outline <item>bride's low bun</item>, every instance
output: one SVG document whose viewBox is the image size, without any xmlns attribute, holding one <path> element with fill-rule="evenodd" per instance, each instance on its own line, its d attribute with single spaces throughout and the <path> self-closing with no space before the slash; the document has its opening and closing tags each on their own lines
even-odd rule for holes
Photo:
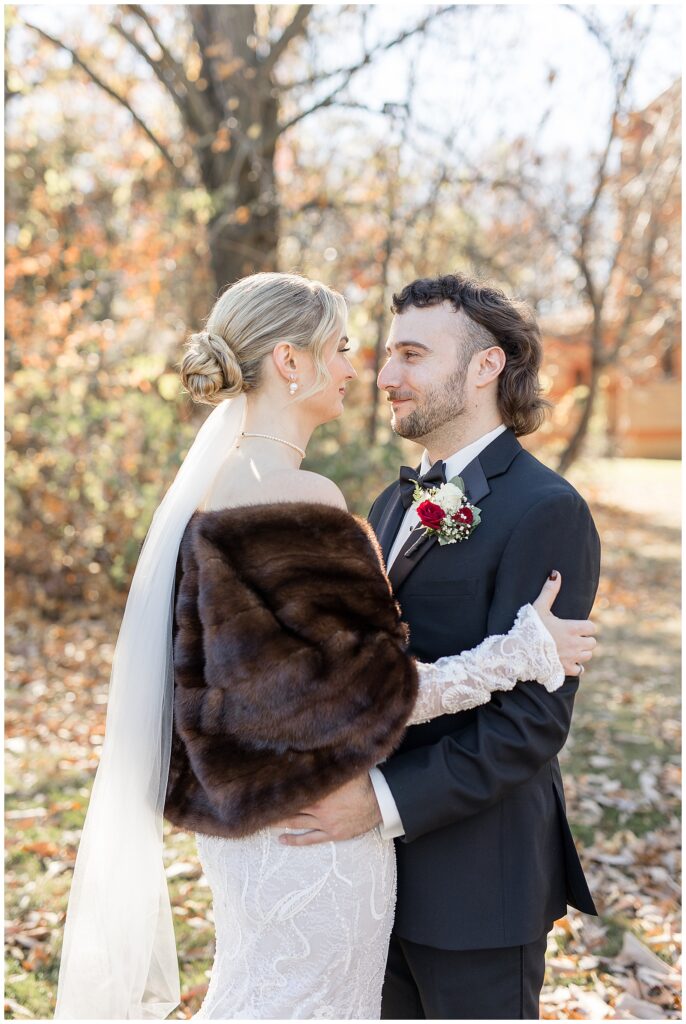
<svg viewBox="0 0 686 1024">
<path fill-rule="evenodd" d="M 203 330 L 190 336 L 186 343 L 180 374 L 183 383 L 194 402 L 216 405 L 226 399 L 235 397 L 244 390 L 243 372 L 236 356 L 224 338 L 208 330 Z"/>
</svg>

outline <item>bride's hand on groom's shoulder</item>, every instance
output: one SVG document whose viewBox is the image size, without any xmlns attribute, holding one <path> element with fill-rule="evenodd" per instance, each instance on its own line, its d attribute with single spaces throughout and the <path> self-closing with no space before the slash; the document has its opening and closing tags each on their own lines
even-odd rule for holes
<svg viewBox="0 0 686 1024">
<path fill-rule="evenodd" d="M 552 607 L 563 584 L 559 571 L 553 570 L 543 586 L 539 595 L 532 604 L 544 625 L 555 641 L 559 659 L 567 676 L 579 676 L 583 671 L 585 663 L 591 660 L 596 643 L 595 635 L 597 631 L 595 624 L 589 619 L 583 620 L 562 619 L 553 614 Z"/>
<path fill-rule="evenodd" d="M 382 818 L 369 775 L 366 771 L 321 800 L 304 808 L 298 813 L 276 823 L 276 827 L 310 829 L 306 834 L 282 834 L 278 840 L 285 845 L 294 846 L 314 845 L 318 843 L 350 839 L 368 832 L 381 822 Z"/>
</svg>

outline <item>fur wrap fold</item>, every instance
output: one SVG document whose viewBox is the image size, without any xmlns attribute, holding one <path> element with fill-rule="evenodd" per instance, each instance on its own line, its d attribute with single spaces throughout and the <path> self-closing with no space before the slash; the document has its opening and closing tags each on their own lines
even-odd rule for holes
<svg viewBox="0 0 686 1024">
<path fill-rule="evenodd" d="M 417 671 L 407 651 L 407 632 L 383 569 L 376 537 L 364 520 L 326 504 L 292 503 L 198 512 L 191 517 L 180 546 L 174 621 L 174 725 L 165 814 L 174 824 L 195 831 L 227 837 L 245 836 L 315 801 L 387 756 L 399 743 L 417 694 Z"/>
</svg>

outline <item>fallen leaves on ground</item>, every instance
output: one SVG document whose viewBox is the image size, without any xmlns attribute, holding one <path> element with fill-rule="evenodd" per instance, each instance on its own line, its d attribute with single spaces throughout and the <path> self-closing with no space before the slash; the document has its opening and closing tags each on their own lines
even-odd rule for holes
<svg viewBox="0 0 686 1024">
<path fill-rule="evenodd" d="M 679 535 L 677 525 L 655 524 L 651 516 L 610 502 L 607 479 L 592 506 L 603 543 L 602 579 L 593 616 L 600 628 L 600 645 L 578 694 L 572 732 L 561 759 L 571 823 L 600 916 L 591 918 L 572 910 L 551 932 L 541 1010 L 544 1019 L 681 1019 L 679 886 L 680 836 Z M 65 907 L 80 829 L 104 733 L 106 698 L 112 656 L 124 600 L 118 607 L 68 607 L 58 621 L 46 621 L 36 612 L 8 613 L 6 630 L 7 686 L 7 921 L 6 1017 L 20 1019 L 52 1018 Z M 173 1017 L 188 1018 L 198 1009 L 206 988 L 214 946 L 210 895 L 190 835 L 168 828 L 164 854 L 180 957 L 183 999 Z M 641 464 L 641 489 L 650 493 L 649 466 Z M 677 505 L 679 466 L 673 464 L 673 506 Z"/>
</svg>

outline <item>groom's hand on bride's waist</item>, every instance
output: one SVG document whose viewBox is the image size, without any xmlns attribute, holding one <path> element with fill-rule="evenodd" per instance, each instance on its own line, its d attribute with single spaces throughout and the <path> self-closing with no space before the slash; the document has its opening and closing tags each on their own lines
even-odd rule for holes
<svg viewBox="0 0 686 1024">
<path fill-rule="evenodd" d="M 284 845 L 303 846 L 326 842 L 346 840 L 369 831 L 381 822 L 381 815 L 369 774 L 365 772 L 329 795 L 295 814 L 276 823 L 277 827 L 304 829 L 311 830 L 302 834 L 283 834 L 278 838 Z"/>
</svg>

